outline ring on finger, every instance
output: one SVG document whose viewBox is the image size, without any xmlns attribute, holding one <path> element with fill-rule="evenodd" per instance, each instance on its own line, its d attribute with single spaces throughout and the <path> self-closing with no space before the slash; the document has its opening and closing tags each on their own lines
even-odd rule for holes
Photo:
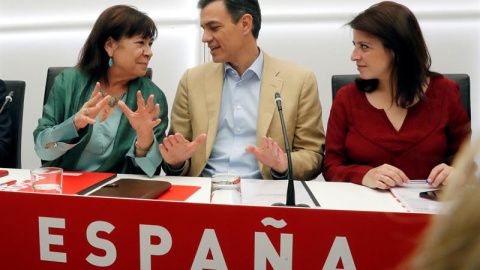
<svg viewBox="0 0 480 270">
<path fill-rule="evenodd" d="M 380 181 L 383 181 L 385 177 L 386 176 L 382 174 L 380 178 Z"/>
</svg>

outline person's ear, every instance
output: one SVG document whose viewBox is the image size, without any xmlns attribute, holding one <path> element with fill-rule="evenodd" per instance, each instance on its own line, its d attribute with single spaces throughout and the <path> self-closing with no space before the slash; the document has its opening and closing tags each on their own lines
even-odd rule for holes
<svg viewBox="0 0 480 270">
<path fill-rule="evenodd" d="M 393 63 L 395 63 L 395 64 L 399 62 L 399 57 L 398 53 L 395 53 L 395 51 L 391 49 L 389 51 L 391 58 L 392 60 L 393 58 Z"/>
<path fill-rule="evenodd" d="M 114 39 L 111 37 L 109 37 L 105 43 L 104 47 L 106 51 L 110 58 L 111 57 L 113 56 L 113 53 L 116 47 L 116 43 Z"/>
<path fill-rule="evenodd" d="M 242 32 L 245 34 L 249 34 L 252 32 L 253 24 L 253 17 L 249 14 L 244 14 L 240 20 L 242 28 Z"/>
</svg>

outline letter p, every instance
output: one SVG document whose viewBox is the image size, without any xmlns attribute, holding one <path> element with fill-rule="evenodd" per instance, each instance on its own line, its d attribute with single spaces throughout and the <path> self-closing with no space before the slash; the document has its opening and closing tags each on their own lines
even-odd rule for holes
<svg viewBox="0 0 480 270">
<path fill-rule="evenodd" d="M 170 233 L 165 228 L 161 226 L 149 225 L 144 225 L 140 224 L 140 229 L 139 227 L 140 235 L 140 266 L 142 270 L 151 270 L 151 255 L 163 255 L 169 252 L 171 248 L 172 244 L 172 239 Z M 154 246 L 151 242 L 151 236 L 156 236 L 161 239 L 160 244 Z"/>
</svg>

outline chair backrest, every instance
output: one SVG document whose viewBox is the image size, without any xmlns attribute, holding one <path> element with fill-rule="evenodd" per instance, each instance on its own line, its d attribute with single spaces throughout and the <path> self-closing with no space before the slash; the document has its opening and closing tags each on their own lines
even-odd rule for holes
<svg viewBox="0 0 480 270">
<path fill-rule="evenodd" d="M 43 104 L 45 105 L 48 99 L 49 93 L 53 85 L 55 77 L 59 74 L 65 69 L 70 67 L 49 67 L 47 73 L 46 86 L 45 88 Z M 149 78 L 151 81 L 153 72 L 151 68 L 147 68 L 147 71 L 145 77 Z"/>
<path fill-rule="evenodd" d="M 442 74 L 446 77 L 457 82 L 459 86 L 459 90 L 462 104 L 467 112 L 469 119 L 471 119 L 471 114 L 470 91 L 470 79 L 468 74 Z M 332 75 L 332 99 L 334 98 L 338 90 L 342 87 L 348 84 L 353 82 L 358 75 Z"/>
<path fill-rule="evenodd" d="M 6 86 L 7 92 L 13 91 L 14 93 L 10 104 L 8 109 L 12 123 L 12 127 L 11 131 L 12 137 L 12 148 L 13 150 L 11 160 L 11 167 L 21 169 L 21 153 L 22 131 L 23 116 L 24 100 L 26 83 L 24 81 L 4 80 Z"/>
</svg>

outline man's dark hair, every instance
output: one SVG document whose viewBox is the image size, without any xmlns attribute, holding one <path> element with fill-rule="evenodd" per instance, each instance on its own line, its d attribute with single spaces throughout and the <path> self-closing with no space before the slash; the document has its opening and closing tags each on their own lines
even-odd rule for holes
<svg viewBox="0 0 480 270">
<path fill-rule="evenodd" d="M 222 1 L 225 5 L 227 10 L 231 16 L 234 24 L 238 23 L 241 17 L 246 14 L 250 14 L 253 19 L 253 24 L 252 33 L 255 39 L 258 39 L 259 34 L 261 27 L 261 10 L 259 5 L 258 0 L 198 0 L 198 8 L 202 9 L 209 4 L 216 1 Z"/>
</svg>

